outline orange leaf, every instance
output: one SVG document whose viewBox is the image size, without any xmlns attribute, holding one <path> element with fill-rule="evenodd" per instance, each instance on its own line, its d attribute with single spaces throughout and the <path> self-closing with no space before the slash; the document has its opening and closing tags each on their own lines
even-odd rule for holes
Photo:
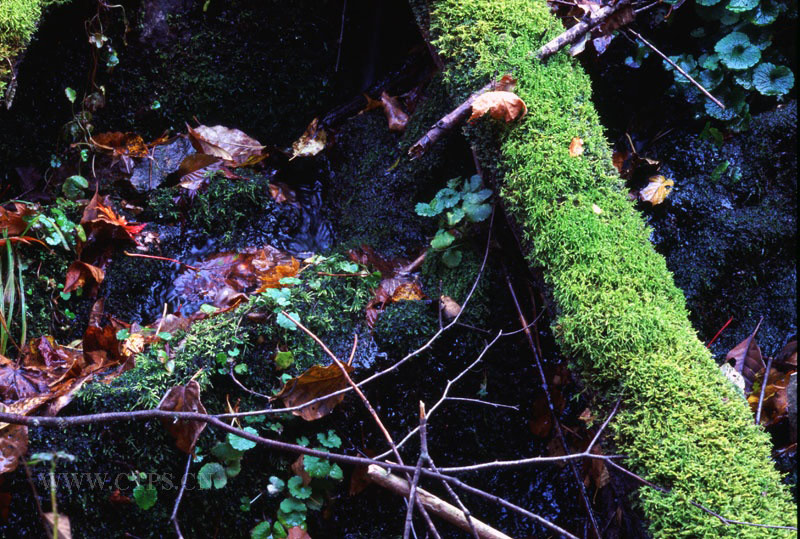
<svg viewBox="0 0 800 539">
<path fill-rule="evenodd" d="M 405 129 L 409 119 L 407 114 L 403 111 L 398 99 L 395 97 L 391 97 L 384 91 L 381 95 L 381 101 L 390 131 L 399 132 L 403 132 Z"/>
<path fill-rule="evenodd" d="M 345 388 L 349 385 L 340 368 L 335 363 L 325 367 L 315 365 L 305 371 L 299 376 L 289 380 L 281 391 L 276 397 L 282 399 L 285 406 L 290 407 L 301 405 L 315 399 Z M 344 398 L 344 393 L 321 401 L 291 413 L 301 417 L 307 421 L 312 421 L 323 417 L 331 412 Z M 353 371 L 353 367 L 344 364 L 348 374 Z"/>
<path fill-rule="evenodd" d="M 527 112 L 527 107 L 523 101 L 516 94 L 506 91 L 489 91 L 478 96 L 472 104 L 472 113 L 468 121 L 473 122 L 489 113 L 492 118 L 510 123 L 516 119 L 523 117 Z"/>
<path fill-rule="evenodd" d="M 15 210 L 8 210 L 0 206 L 0 229 L 6 229 L 8 236 L 16 236 L 23 233 L 27 229 L 28 225 L 24 218 L 35 214 L 36 210 L 32 207 L 21 203 L 14 203 Z"/>
<path fill-rule="evenodd" d="M 583 139 L 578 137 L 574 137 L 571 142 L 569 148 L 569 155 L 572 157 L 576 157 L 582 155 L 584 152 L 583 142 L 584 143 Z"/>
</svg>

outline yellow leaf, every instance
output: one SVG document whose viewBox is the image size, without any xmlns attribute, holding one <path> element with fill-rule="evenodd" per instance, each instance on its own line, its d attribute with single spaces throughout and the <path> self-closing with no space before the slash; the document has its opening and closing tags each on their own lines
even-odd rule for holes
<svg viewBox="0 0 800 539">
<path fill-rule="evenodd" d="M 493 118 L 509 123 L 524 116 L 527 112 L 527 108 L 524 102 L 516 94 L 506 91 L 490 91 L 482 94 L 476 98 L 472 105 L 472 113 L 468 121 L 473 122 L 488 113 Z"/>
<path fill-rule="evenodd" d="M 647 186 L 641 190 L 639 196 L 642 201 L 647 201 L 654 205 L 661 204 L 670 193 L 675 181 L 666 179 L 663 175 L 657 175 L 651 177 Z"/>
</svg>

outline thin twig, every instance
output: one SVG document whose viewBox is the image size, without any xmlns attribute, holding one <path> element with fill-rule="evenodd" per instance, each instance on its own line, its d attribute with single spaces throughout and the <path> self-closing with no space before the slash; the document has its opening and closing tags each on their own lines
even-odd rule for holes
<svg viewBox="0 0 800 539">
<path fill-rule="evenodd" d="M 190 451 L 189 455 L 188 455 L 183 475 L 181 481 L 181 485 L 177 497 L 175 501 L 170 519 L 172 521 L 179 539 L 183 539 L 178 520 L 177 515 L 179 508 L 186 486 L 190 467 L 193 457 L 193 451 Z"/>
<path fill-rule="evenodd" d="M 274 397 L 267 395 L 252 390 L 243 385 L 236 377 L 234 373 L 234 366 L 232 363 L 230 366 L 229 375 L 236 385 L 246 392 L 255 396 L 269 400 L 270 400 Z"/>
<path fill-rule="evenodd" d="M 338 42 L 337 56 L 335 66 L 335 72 L 338 72 L 340 62 L 343 39 L 345 24 L 345 17 L 347 6 L 347 0 L 344 0 L 342 13 L 341 22 L 340 34 Z"/>
<path fill-rule="evenodd" d="M 469 402 L 488 406 L 498 408 L 505 408 L 517 411 L 519 411 L 519 407 L 515 406 L 497 403 L 482 400 L 478 399 L 457 397 L 447 397 L 446 400 L 450 401 L 454 401 Z"/>
<path fill-rule="evenodd" d="M 722 109 L 726 108 L 724 104 L 717 99 L 707 90 L 685 71 L 663 53 L 634 30 L 628 28 L 626 29 L 622 29 L 623 33 L 626 30 L 651 49 L 673 67 L 691 83 L 696 87 L 707 97 Z"/>
<path fill-rule="evenodd" d="M 420 477 L 421 469 L 426 460 L 426 452 L 421 443 L 420 452 L 410 486 L 408 500 L 408 505 L 405 519 L 404 528 L 403 539 L 408 539 L 413 517 L 413 509 L 416 498 L 417 487 Z M 420 410 L 420 426 L 425 420 L 425 413 L 424 404 L 421 400 L 419 404 Z"/>
<path fill-rule="evenodd" d="M 553 419 L 557 437 L 562 447 L 564 454 L 569 454 L 569 449 L 562 431 L 559 419 L 552 400 L 546 376 L 543 369 L 542 363 L 532 336 L 530 329 L 524 331 L 534 357 L 537 369 L 539 373 L 542 388 L 545 394 L 546 400 Z M 601 534 L 598 526 L 588 497 L 586 492 L 584 483 L 581 478 L 574 461 L 570 460 L 568 464 L 582 497 L 586 512 L 591 524 L 594 535 L 597 539 L 601 539 Z M 508 287 L 522 327 L 527 328 L 528 325 L 520 306 L 509 276 L 508 272 L 504 266 L 505 279 Z"/>
<path fill-rule="evenodd" d="M 197 272 L 201 271 L 200 269 L 190 265 L 182 262 L 176 259 L 154 255 L 149 255 L 138 253 L 134 253 L 123 251 L 125 255 L 132 257 L 136 257 L 143 258 L 152 259 L 170 262 L 179 264 L 180 266 Z"/>
<path fill-rule="evenodd" d="M 773 363 L 773 357 L 769 357 L 766 367 L 764 375 L 762 381 L 758 404 L 756 417 L 755 420 L 755 424 L 759 426 L 761 417 L 763 401 L 764 401 L 765 393 L 766 388 L 772 363 Z"/>
</svg>

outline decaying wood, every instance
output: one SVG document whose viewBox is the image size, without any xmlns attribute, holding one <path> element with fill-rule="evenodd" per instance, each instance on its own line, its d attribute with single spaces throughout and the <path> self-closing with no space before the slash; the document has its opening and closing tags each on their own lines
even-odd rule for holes
<svg viewBox="0 0 800 539">
<path fill-rule="evenodd" d="M 476 98 L 485 92 L 494 90 L 501 82 L 497 80 L 491 82 L 468 97 L 464 102 L 438 121 L 409 149 L 408 154 L 412 160 L 422 156 L 435 143 L 455 127 L 464 122 L 471 112 L 471 107 Z M 553 55 L 566 45 L 574 43 L 579 40 L 588 32 L 601 24 L 614 14 L 630 4 L 630 0 L 621 0 L 615 4 L 603 7 L 587 18 L 564 32 L 546 44 L 535 54 L 531 53 L 532 58 L 542 61 Z"/>
<path fill-rule="evenodd" d="M 422 489 L 416 488 L 416 497 L 429 512 L 465 531 L 470 532 L 470 525 L 462 510 Z M 390 473 L 382 467 L 373 464 L 368 467 L 367 473 L 371 480 L 377 484 L 401 496 L 408 497 L 410 492 L 410 484 L 405 480 Z M 475 530 L 481 539 L 511 539 L 509 536 L 491 527 L 472 516 L 471 520 Z"/>
</svg>

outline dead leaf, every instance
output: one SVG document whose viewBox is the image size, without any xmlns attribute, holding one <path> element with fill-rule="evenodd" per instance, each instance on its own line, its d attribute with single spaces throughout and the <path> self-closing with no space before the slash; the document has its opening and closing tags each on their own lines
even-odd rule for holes
<svg viewBox="0 0 800 539">
<path fill-rule="evenodd" d="M 219 125 L 210 127 L 202 124 L 195 129 L 186 124 L 190 140 L 197 151 L 203 154 L 216 157 L 225 161 L 230 165 L 235 167 L 259 161 L 267 156 L 263 155 L 264 146 L 238 129 L 234 129 Z"/>
<path fill-rule="evenodd" d="M 311 539 L 310 535 L 304 530 L 297 526 L 289 528 L 288 532 L 287 539 Z"/>
<path fill-rule="evenodd" d="M 89 139 L 95 147 L 111 151 L 116 155 L 134 157 L 148 157 L 149 153 L 148 148 L 141 136 L 134 133 L 110 132 L 96 134 Z"/>
<path fill-rule="evenodd" d="M 447 320 L 451 320 L 457 316 L 461 311 L 461 306 L 454 300 L 448 296 L 440 296 L 440 303 L 443 315 Z"/>
<path fill-rule="evenodd" d="M 115 489 L 109 497 L 109 501 L 114 504 L 126 505 L 132 503 L 132 501 L 128 496 L 122 495 L 119 489 Z"/>
<path fill-rule="evenodd" d="M 649 178 L 649 182 L 647 186 L 640 191 L 639 196 L 640 200 L 649 202 L 653 205 L 661 204 L 667 197 L 670 193 L 675 181 L 666 179 L 663 175 L 657 175 Z"/>
<path fill-rule="evenodd" d="M 310 401 L 348 387 L 348 383 L 339 367 L 335 363 L 325 367 L 317 365 L 313 366 L 305 371 L 299 376 L 289 380 L 281 391 L 275 398 L 281 398 L 286 407 L 292 407 L 304 404 Z M 307 421 L 312 421 L 323 417 L 331 412 L 344 398 L 344 393 L 323 400 L 298 410 L 293 410 L 293 414 L 301 417 Z M 348 374 L 353 371 L 353 367 L 344 364 Z"/>
<path fill-rule="evenodd" d="M 206 185 L 211 175 L 222 168 L 222 161 L 217 157 L 201 153 L 197 153 L 188 156 L 183 159 L 177 173 L 179 180 L 179 185 L 184 188 L 191 191 L 195 191 Z"/>
<path fill-rule="evenodd" d="M 756 340 L 757 327 L 753 333 L 726 354 L 726 361 L 734 363 L 734 369 L 743 375 L 745 382 L 745 394 L 749 394 L 751 390 L 757 374 L 765 369 L 766 366 L 763 360 L 761 352 Z"/>
<path fill-rule="evenodd" d="M 292 463 L 291 468 L 294 474 L 302 478 L 304 487 L 310 484 L 312 478 L 306 471 L 304 467 L 304 455 L 301 455 Z"/>
<path fill-rule="evenodd" d="M 594 484 L 595 488 L 600 489 L 607 485 L 610 481 L 610 475 L 604 460 L 591 458 L 593 459 L 587 459 L 588 461 L 588 472 L 585 482 L 585 485 L 590 480 Z M 602 451 L 596 446 L 592 448 L 591 454 L 602 455 Z M 586 469 L 587 465 L 583 468 Z"/>
<path fill-rule="evenodd" d="M 527 107 L 523 101 L 516 94 L 506 91 L 490 91 L 480 95 L 472 102 L 472 113 L 468 121 L 471 123 L 489 113 L 492 118 L 510 123 L 518 118 L 524 117 L 527 112 Z"/>
<path fill-rule="evenodd" d="M 51 512 L 47 513 L 44 513 L 43 516 L 49 530 L 50 530 L 49 537 L 53 537 L 52 529 L 57 526 L 57 539 L 71 539 L 72 536 L 71 531 L 70 522 L 68 516 L 64 514 L 58 514 L 57 523 L 56 525 L 56 520 L 55 513 Z"/>
<path fill-rule="evenodd" d="M 316 155 L 326 148 L 327 140 L 327 133 L 319 124 L 318 118 L 314 118 L 301 137 L 292 144 L 292 153 L 291 160 L 297 157 L 308 157 Z"/>
<path fill-rule="evenodd" d="M 172 388 L 167 392 L 158 405 L 158 409 L 171 411 L 207 413 L 200 399 L 200 386 L 195 380 L 191 380 L 184 386 L 177 386 Z M 183 420 L 174 421 L 162 418 L 162 424 L 175 439 L 177 448 L 187 454 L 191 452 L 199 436 L 206 426 L 204 422 Z"/>
<path fill-rule="evenodd" d="M 771 426 L 788 417 L 788 399 L 787 390 L 792 373 L 784 373 L 777 369 L 771 367 L 764 393 L 764 397 L 762 405 L 761 425 L 765 427 Z M 748 401 L 754 414 L 757 413 L 758 403 L 763 382 L 763 371 L 756 378 L 752 387 L 753 391 L 748 397 Z"/>
<path fill-rule="evenodd" d="M 76 260 L 68 268 L 63 292 L 68 293 L 80 288 L 84 289 L 90 297 L 94 297 L 98 290 L 99 285 L 104 279 L 105 273 L 102 269 L 87 263 Z"/>
<path fill-rule="evenodd" d="M 36 207 L 16 202 L 13 205 L 15 210 L 8 210 L 0 205 L 0 230 L 4 228 L 9 236 L 17 236 L 21 234 L 27 229 L 29 225 L 26 221 L 26 217 L 31 217 L 37 213 Z"/>
<path fill-rule="evenodd" d="M 0 432 L 0 474 L 14 471 L 19 464 L 20 460 L 24 458 L 28 449 L 28 431 L 26 426 L 20 425 L 9 425 Z M 4 406 L 0 403 L 0 410 L 6 411 Z"/>
<path fill-rule="evenodd" d="M 403 111 L 398 99 L 390 96 L 384 91 L 381 95 L 381 101 L 390 131 L 397 132 L 403 132 L 405 129 L 409 119 L 407 114 Z"/>
<path fill-rule="evenodd" d="M 392 302 L 405 301 L 416 301 L 424 299 L 425 297 L 424 293 L 423 293 L 419 284 L 415 282 L 403 282 L 398 285 L 393 292 L 390 299 Z"/>
<path fill-rule="evenodd" d="M 600 35 L 612 38 L 611 34 L 620 27 L 625 26 L 633 21 L 635 17 L 633 6 L 627 5 L 618 9 L 601 24 L 599 28 Z"/>
<path fill-rule="evenodd" d="M 774 360 L 773 365 L 777 366 L 781 366 L 785 368 L 793 368 L 795 371 L 797 367 L 797 340 L 792 340 L 787 343 L 777 355 Z"/>
<path fill-rule="evenodd" d="M 280 182 L 270 183 L 269 188 L 270 194 L 275 202 L 279 204 L 284 203 L 296 204 L 296 194 L 286 183 Z"/>
<path fill-rule="evenodd" d="M 583 139 L 578 137 L 574 137 L 571 141 L 569 148 L 569 153 L 570 157 L 576 157 L 582 155 L 584 152 L 583 142 L 584 143 Z"/>
</svg>

